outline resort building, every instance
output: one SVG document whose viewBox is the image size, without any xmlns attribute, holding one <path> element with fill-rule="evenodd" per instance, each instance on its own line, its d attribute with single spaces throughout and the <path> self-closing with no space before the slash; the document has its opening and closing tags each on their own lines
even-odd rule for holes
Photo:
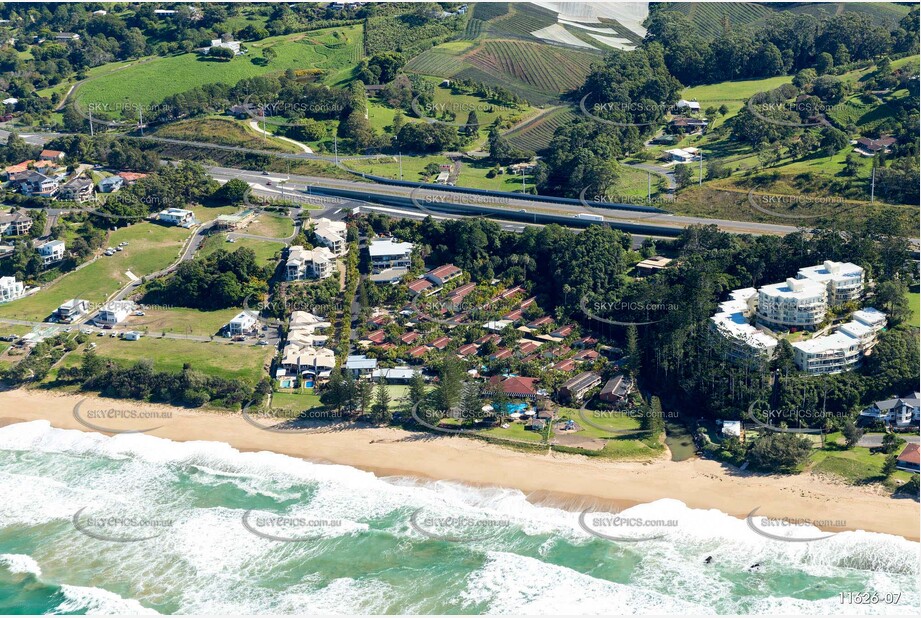
<svg viewBox="0 0 921 618">
<path fill-rule="evenodd" d="M 563 383 L 560 388 L 560 391 L 563 396 L 573 401 L 581 401 L 584 397 L 586 393 L 600 384 L 602 379 L 600 375 L 594 372 L 583 372 Z"/>
<path fill-rule="evenodd" d="M 308 279 L 322 279 L 331 276 L 335 270 L 336 261 L 332 252 L 326 247 L 319 247 L 312 249 L 306 249 L 302 246 L 296 245 L 289 248 L 285 269 L 286 280 L 293 281 Z"/>
<path fill-rule="evenodd" d="M 64 259 L 65 249 L 66 246 L 64 240 L 54 240 L 42 244 L 37 247 L 37 250 L 42 259 L 43 265 L 47 266 L 53 263 L 61 261 Z"/>
<path fill-rule="evenodd" d="M 0 277 L 0 303 L 7 302 L 20 298 L 24 295 L 24 284 L 11 276 L 7 276 L 3 277 Z"/>
<path fill-rule="evenodd" d="M 837 373 L 855 368 L 872 350 L 875 345 L 879 331 L 885 326 L 885 315 L 873 308 L 867 308 L 853 313 L 852 320 L 838 327 L 835 333 L 793 343 L 794 361 L 799 370 L 811 374 L 820 374 Z"/>
<path fill-rule="evenodd" d="M 862 411 L 860 415 L 863 420 L 880 421 L 891 426 L 903 427 L 911 425 L 918 425 L 921 420 L 921 393 L 915 392 L 905 396 L 876 402 L 871 406 Z"/>
<path fill-rule="evenodd" d="M 347 224 L 343 221 L 333 221 L 327 218 L 319 218 L 314 223 L 314 236 L 317 241 L 326 247 L 337 257 L 345 255 L 348 251 L 347 234 Z"/>
<path fill-rule="evenodd" d="M 16 236 L 28 234 L 32 227 L 33 223 L 33 219 L 27 214 L 20 211 L 0 214 L 0 235 Z"/>
<path fill-rule="evenodd" d="M 805 279 L 826 285 L 828 293 L 828 302 L 832 307 L 860 299 L 864 285 L 864 268 L 849 262 L 845 263 L 830 261 L 826 261 L 821 265 L 803 268 L 798 271 L 797 279 Z"/>
<path fill-rule="evenodd" d="M 770 328 L 783 330 L 796 329 L 813 329 L 824 321 L 828 305 L 828 294 L 826 285 L 807 279 L 798 279 L 788 278 L 785 282 L 763 286 L 759 289 L 756 315 L 758 323 L 766 325 Z"/>
<path fill-rule="evenodd" d="M 168 224 L 186 227 L 193 225 L 195 222 L 194 214 L 192 211 L 178 208 L 171 208 L 158 212 L 158 219 L 163 222 Z"/>
<path fill-rule="evenodd" d="M 281 365 L 285 373 L 275 373 L 278 378 L 286 375 L 313 378 L 327 378 L 335 366 L 336 360 L 334 350 L 323 347 L 329 337 L 318 332 L 331 327 L 331 323 L 320 317 L 305 311 L 294 311 L 289 320 L 288 338 L 283 349 Z"/>
<path fill-rule="evenodd" d="M 135 304 L 131 301 L 126 301 L 111 301 L 103 306 L 99 311 L 94 319 L 95 325 L 105 328 L 111 328 L 115 325 L 125 320 L 135 309 Z"/>
<path fill-rule="evenodd" d="M 80 299 L 70 299 L 57 308 L 55 315 L 61 323 L 69 323 L 74 321 L 84 315 L 88 313 L 90 309 L 90 305 L 89 301 Z"/>
<path fill-rule="evenodd" d="M 452 264 L 447 264 L 434 269 L 425 274 L 424 278 L 430 281 L 435 285 L 440 287 L 453 280 L 461 276 L 463 271 Z"/>
<path fill-rule="evenodd" d="M 242 336 L 253 333 L 256 329 L 258 321 L 255 315 L 242 311 L 227 323 L 227 332 L 229 337 Z"/>
</svg>

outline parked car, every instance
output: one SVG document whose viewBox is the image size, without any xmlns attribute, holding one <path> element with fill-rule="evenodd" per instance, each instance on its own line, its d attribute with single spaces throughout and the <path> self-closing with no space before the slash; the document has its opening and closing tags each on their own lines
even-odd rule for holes
<svg viewBox="0 0 921 618">
<path fill-rule="evenodd" d="M 134 314 L 134 316 L 141 317 L 146 315 L 145 312 L 141 311 L 135 311 Z"/>
<path fill-rule="evenodd" d="M 255 345 L 264 346 L 269 345 L 269 343 L 265 340 L 261 340 Z"/>
</svg>

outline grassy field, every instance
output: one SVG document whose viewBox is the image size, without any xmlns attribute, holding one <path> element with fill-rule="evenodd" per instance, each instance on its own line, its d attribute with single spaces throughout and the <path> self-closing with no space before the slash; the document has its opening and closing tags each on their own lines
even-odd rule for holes
<svg viewBox="0 0 921 618">
<path fill-rule="evenodd" d="M 143 63 L 137 63 L 120 71 L 104 73 L 82 84 L 76 94 L 78 102 L 84 106 L 90 103 L 113 106 L 120 104 L 149 105 L 160 101 L 165 97 L 209 83 L 234 84 L 245 78 L 282 72 L 288 69 L 317 68 L 329 71 L 324 80 L 328 83 L 336 83 L 345 80 L 360 56 L 362 40 L 362 25 L 355 25 L 273 37 L 245 44 L 250 53 L 235 58 L 229 62 L 210 61 L 195 53 L 159 58 Z M 278 55 L 267 64 L 261 56 L 261 50 L 270 47 Z"/>
<path fill-rule="evenodd" d="M 792 80 L 791 76 L 778 76 L 764 79 L 731 81 L 686 88 L 681 94 L 681 98 L 699 101 L 702 111 L 711 106 L 718 108 L 725 104 L 730 112 L 724 117 L 715 119 L 714 128 L 726 120 L 737 114 L 747 99 L 757 93 L 772 90 Z"/>
<path fill-rule="evenodd" d="M 266 139 L 249 126 L 246 121 L 239 121 L 224 117 L 206 117 L 179 121 L 165 125 L 155 132 L 155 136 L 193 141 L 200 141 L 225 145 L 255 148 L 274 151 L 294 153 L 301 152 L 294 144 L 271 138 Z"/>
<path fill-rule="evenodd" d="M 243 247 L 252 249 L 256 254 L 256 261 L 263 265 L 273 264 L 278 261 L 281 250 L 285 247 L 285 243 L 244 238 L 237 238 L 234 243 L 227 242 L 226 234 L 217 234 L 208 237 L 199 249 L 196 255 L 204 257 L 209 255 L 222 248 L 228 251 L 233 251 L 238 248 Z"/>
<path fill-rule="evenodd" d="M 181 371 L 184 363 L 189 363 L 193 369 L 213 376 L 246 381 L 253 385 L 266 375 L 265 367 L 274 351 L 269 346 L 261 347 L 218 342 L 211 343 L 151 337 L 145 337 L 136 342 L 107 337 L 93 337 L 99 356 L 127 365 L 142 359 L 151 359 L 155 370 L 176 372 Z M 78 350 L 69 354 L 67 358 L 78 363 L 82 351 Z"/>
<path fill-rule="evenodd" d="M 908 294 L 909 303 L 912 313 L 912 317 L 909 323 L 915 327 L 921 327 L 921 294 L 916 292 Z"/>
<path fill-rule="evenodd" d="M 485 177 L 493 165 L 485 161 L 464 157 L 457 181 L 458 186 L 506 191 L 521 191 L 522 183 L 520 175 L 500 174 L 492 178 Z M 400 166 L 399 161 L 395 158 L 380 158 L 376 160 L 350 160 L 348 166 L 357 171 L 395 179 L 400 179 Z M 425 177 L 423 170 L 428 163 L 446 164 L 450 161 L 442 155 L 431 155 L 429 156 L 404 156 L 402 161 L 403 179 L 413 181 L 423 181 Z M 525 180 L 526 186 L 534 187 L 532 176 L 526 175 Z"/>
<path fill-rule="evenodd" d="M 178 227 L 170 227 L 148 222 L 143 222 L 111 232 L 108 245 L 112 247 L 125 240 L 130 244 L 122 251 L 110 257 L 102 256 L 95 261 L 76 271 L 67 274 L 34 295 L 0 306 L 0 317 L 42 321 L 65 301 L 74 298 L 81 298 L 96 303 L 101 302 L 131 280 L 125 273 L 129 271 L 138 277 L 163 269 L 175 261 L 184 242 L 192 232 Z"/>
<path fill-rule="evenodd" d="M 241 232 L 247 234 L 263 236 L 275 238 L 286 238 L 294 232 L 294 224 L 293 220 L 287 217 L 273 216 L 262 212 Z"/>
<path fill-rule="evenodd" d="M 133 316 L 128 318 L 124 324 L 128 327 L 155 336 L 164 332 L 203 336 L 213 336 L 238 313 L 240 309 L 234 308 L 212 311 L 203 311 L 195 309 L 179 307 L 170 308 L 144 309 L 145 316 Z"/>
<path fill-rule="evenodd" d="M 843 446 L 832 443 L 821 449 L 816 450 L 811 457 L 810 470 L 815 473 L 826 474 L 838 477 L 851 484 L 863 484 L 882 480 L 881 471 L 887 455 L 880 453 L 871 453 L 869 448 L 861 447 L 855 447 L 845 450 Z M 893 475 L 893 480 L 904 482 L 908 480 L 909 474 L 902 471 L 896 471 Z"/>
<path fill-rule="evenodd" d="M 287 412 L 301 412 L 308 409 L 323 408 L 319 396 L 312 393 L 312 389 L 305 389 L 305 391 L 297 392 L 278 392 L 273 394 L 271 406 L 273 410 L 283 410 Z"/>
</svg>

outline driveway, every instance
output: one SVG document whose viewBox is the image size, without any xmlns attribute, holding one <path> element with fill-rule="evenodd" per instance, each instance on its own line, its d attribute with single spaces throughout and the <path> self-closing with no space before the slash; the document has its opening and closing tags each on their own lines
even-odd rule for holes
<svg viewBox="0 0 921 618">
<path fill-rule="evenodd" d="M 869 433 L 863 435 L 859 441 L 858 446 L 871 448 L 882 446 L 883 433 Z M 897 436 L 905 440 L 909 443 L 913 443 L 917 444 L 921 443 L 921 438 L 918 434 L 904 433 L 898 433 Z"/>
</svg>

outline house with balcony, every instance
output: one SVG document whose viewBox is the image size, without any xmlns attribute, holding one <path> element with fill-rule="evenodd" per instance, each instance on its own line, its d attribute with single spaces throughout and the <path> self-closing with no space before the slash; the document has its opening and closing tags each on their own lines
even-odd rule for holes
<svg viewBox="0 0 921 618">
<path fill-rule="evenodd" d="M 314 236 L 317 242 L 328 248 L 334 256 L 339 257 L 343 256 L 348 252 L 347 233 L 347 224 L 343 221 L 334 221 L 327 218 L 319 218 L 314 223 Z"/>
<path fill-rule="evenodd" d="M 54 263 L 62 261 L 64 258 L 66 245 L 64 240 L 52 240 L 44 243 L 38 246 L 37 250 L 42 260 L 44 266 L 48 266 Z"/>
<path fill-rule="evenodd" d="M 246 311 L 242 311 L 229 321 L 226 328 L 228 336 L 232 337 L 248 335 L 254 333 L 257 329 L 258 321 L 256 316 Z"/>
<path fill-rule="evenodd" d="M 414 248 L 413 243 L 401 242 L 393 238 L 378 238 L 370 241 L 368 248 L 371 270 L 371 281 L 393 283 L 406 275 L 411 264 L 411 255 Z"/>
<path fill-rule="evenodd" d="M 22 297 L 25 291 L 24 284 L 11 276 L 7 276 L 3 277 L 0 277 L 0 303 L 8 302 Z"/>
<path fill-rule="evenodd" d="M 60 322 L 65 323 L 70 323 L 86 314 L 90 311 L 90 305 L 89 301 L 80 299 L 70 299 L 58 307 L 55 312 L 55 315 Z"/>
<path fill-rule="evenodd" d="M 921 420 L 921 393 L 915 392 L 907 395 L 876 402 L 861 412 L 860 417 L 865 420 L 882 422 L 890 426 L 903 427 L 914 425 L 918 425 Z"/>
<path fill-rule="evenodd" d="M 194 213 L 189 210 L 171 207 L 158 213 L 158 220 L 166 224 L 187 227 L 195 224 Z"/>
<path fill-rule="evenodd" d="M 94 184 L 90 179 L 83 177 L 77 177 L 67 182 L 61 186 L 57 197 L 61 200 L 73 201 L 79 203 L 90 201 L 94 199 Z"/>
<path fill-rule="evenodd" d="M 102 193 L 114 193 L 121 189 L 125 185 L 125 180 L 120 176 L 115 175 L 104 178 L 98 184 L 99 191 Z"/>
<path fill-rule="evenodd" d="M 309 279 L 321 279 L 329 277 L 334 273 L 336 262 L 334 254 L 326 246 L 306 249 L 298 244 L 289 248 L 288 255 L 285 265 L 285 276 L 287 281 L 295 281 Z"/>
<path fill-rule="evenodd" d="M 27 214 L 18 210 L 17 212 L 5 213 L 0 214 L 0 235 L 13 236 L 21 236 L 29 233 L 33 225 L 33 219 Z"/>
<path fill-rule="evenodd" d="M 58 182 L 55 180 L 39 172 L 31 171 L 23 177 L 19 182 L 20 190 L 23 194 L 36 197 L 44 197 L 51 198 L 58 192 Z"/>
</svg>

